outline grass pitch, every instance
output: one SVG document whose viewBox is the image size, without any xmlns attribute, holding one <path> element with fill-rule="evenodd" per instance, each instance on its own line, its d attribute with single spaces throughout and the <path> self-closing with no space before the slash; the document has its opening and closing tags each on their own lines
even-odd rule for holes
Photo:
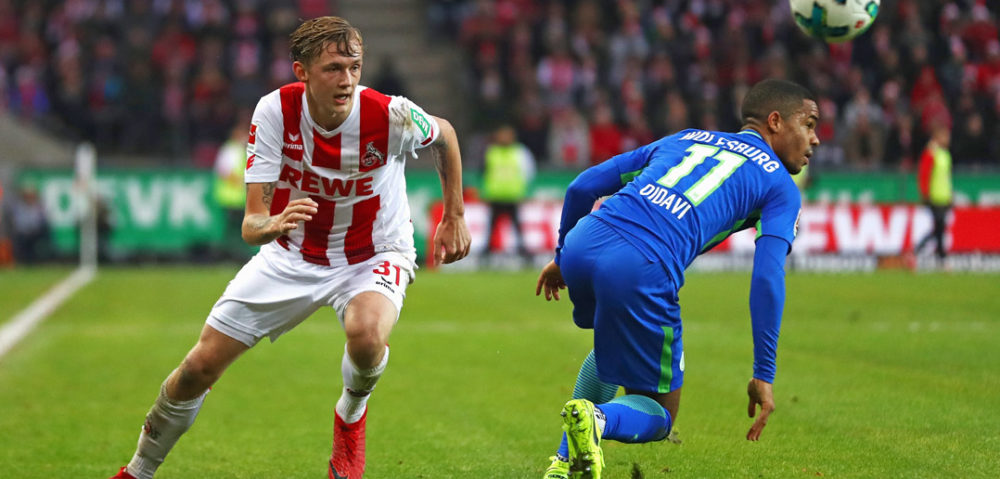
<svg viewBox="0 0 1000 479">
<path fill-rule="evenodd" d="M 996 477 L 1000 462 L 1000 282 L 995 276 L 898 273 L 866 275 L 787 275 L 788 293 L 775 388 L 777 408 L 759 443 L 748 443 L 745 386 L 751 371 L 751 339 L 747 302 L 748 274 L 693 274 L 680 294 L 684 317 L 687 371 L 680 415 L 676 422 L 683 444 L 606 445 L 606 478 L 943 478 Z M 390 366 L 369 403 L 368 478 L 539 478 L 558 442 L 561 406 L 570 395 L 578 366 L 589 349 L 590 335 L 571 325 L 569 302 L 549 303 L 533 296 L 535 273 L 441 273 L 420 271 L 393 336 Z M 237 267 L 107 269 L 0 361 L 0 478 L 108 477 L 130 458 L 144 416 L 162 381 L 195 341 L 207 312 Z M 263 343 L 239 360 L 212 390 L 197 422 L 168 458 L 157 478 L 323 478 L 329 452 L 333 405 L 339 393 L 343 334 L 332 310 L 323 310 L 274 344 Z M 0 321 L 5 321 L 67 270 L 0 271 Z"/>
</svg>

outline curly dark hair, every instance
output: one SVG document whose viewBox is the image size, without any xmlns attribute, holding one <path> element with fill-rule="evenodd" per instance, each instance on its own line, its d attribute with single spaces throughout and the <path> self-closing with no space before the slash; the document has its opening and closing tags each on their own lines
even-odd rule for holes
<svg viewBox="0 0 1000 479">
<path fill-rule="evenodd" d="M 753 120 L 764 122 L 772 111 L 778 111 L 781 116 L 786 119 L 800 109 L 804 100 L 816 101 L 815 97 L 811 91 L 804 87 L 791 81 L 776 79 L 767 79 L 759 82 L 752 87 L 745 96 L 741 108 L 741 117 L 744 125 Z"/>
</svg>

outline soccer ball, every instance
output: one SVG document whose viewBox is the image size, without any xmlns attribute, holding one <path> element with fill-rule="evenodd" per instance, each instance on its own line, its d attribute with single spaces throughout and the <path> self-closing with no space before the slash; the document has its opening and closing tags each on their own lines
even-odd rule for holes
<svg viewBox="0 0 1000 479">
<path fill-rule="evenodd" d="M 871 26 L 878 13 L 880 0 L 790 0 L 790 6 L 795 22 L 801 30 L 813 37 L 832 43 L 840 43 L 848 41 L 863 33 Z"/>
</svg>

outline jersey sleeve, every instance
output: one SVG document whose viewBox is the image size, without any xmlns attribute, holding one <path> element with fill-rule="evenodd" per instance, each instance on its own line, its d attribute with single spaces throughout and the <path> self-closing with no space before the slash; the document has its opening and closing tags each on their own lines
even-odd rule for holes
<svg viewBox="0 0 1000 479">
<path fill-rule="evenodd" d="M 259 101 L 252 117 L 247 146 L 247 165 L 244 177 L 246 183 L 268 183 L 276 181 L 279 177 L 282 154 L 282 147 L 284 130 L 283 119 L 281 114 L 279 93 L 276 91 L 262 97 Z"/>
<path fill-rule="evenodd" d="M 421 108 L 407 98 L 399 96 L 393 96 L 389 106 L 389 111 L 390 122 L 399 133 L 398 137 L 399 145 L 392 149 L 400 155 L 406 155 L 412 158 L 416 156 L 416 150 L 426 147 L 435 141 L 440 134 L 440 128 L 436 120 Z"/>
<path fill-rule="evenodd" d="M 785 298 L 784 265 L 788 247 L 778 237 L 762 236 L 756 243 L 751 281 L 749 305 L 751 316 L 754 351 L 753 377 L 773 384 L 776 372 L 776 354 Z"/>
<path fill-rule="evenodd" d="M 591 167 L 583 172 L 568 186 L 564 200 L 556 250 L 556 264 L 560 259 L 560 252 L 565 240 L 565 236 L 580 219 L 591 211 L 597 199 L 613 194 L 619 190 L 641 172 L 647 162 L 652 148 L 648 145 L 638 149 L 618 155 L 606 161 Z"/>
<path fill-rule="evenodd" d="M 785 240 L 789 251 L 796 235 L 797 223 L 801 206 L 801 196 L 793 181 L 789 178 L 785 181 L 779 182 L 771 190 L 766 197 L 765 202 L 761 210 L 761 215 L 758 230 L 758 236 L 773 236 Z"/>
</svg>

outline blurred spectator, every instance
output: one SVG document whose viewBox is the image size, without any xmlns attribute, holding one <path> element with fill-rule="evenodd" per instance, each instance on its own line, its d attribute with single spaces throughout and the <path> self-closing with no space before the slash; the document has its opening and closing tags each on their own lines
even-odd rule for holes
<svg viewBox="0 0 1000 479">
<path fill-rule="evenodd" d="M 486 235 L 487 243 L 483 253 L 487 255 L 493 252 L 493 237 L 498 221 L 505 216 L 509 219 L 516 235 L 517 250 L 520 255 L 527 259 L 528 255 L 519 214 L 520 203 L 527 197 L 529 187 L 536 170 L 535 160 L 529 149 L 517 140 L 515 128 L 505 124 L 495 130 L 492 140 L 485 150 L 481 197 L 490 205 L 490 220 Z"/>
<path fill-rule="evenodd" d="M 989 135 L 985 128 L 983 117 L 979 112 L 974 111 L 963 119 L 956 131 L 953 142 L 954 161 L 956 165 L 975 165 L 984 164 L 990 161 L 990 155 L 994 154 Z"/>
<path fill-rule="evenodd" d="M 397 96 L 407 96 L 404 81 L 391 57 L 387 55 L 381 59 L 380 67 L 377 74 L 372 81 L 370 86 L 383 94 Z"/>
<path fill-rule="evenodd" d="M 514 116 L 517 127 L 517 137 L 529 148 L 536 159 L 546 157 L 547 140 L 549 135 L 549 118 L 541 98 L 536 89 L 524 89 L 515 106 Z"/>
<path fill-rule="evenodd" d="M 602 102 L 595 109 L 593 122 L 590 126 L 590 164 L 598 164 L 624 151 L 623 146 L 623 133 L 616 123 L 610 106 Z"/>
<path fill-rule="evenodd" d="M 843 144 L 845 158 L 852 167 L 862 170 L 872 170 L 880 167 L 884 154 L 884 150 L 886 130 L 883 119 L 883 113 L 879 106 L 871 102 L 870 96 L 866 88 L 860 87 L 845 108 L 843 129 L 845 133 Z"/>
<path fill-rule="evenodd" d="M 45 210 L 39 198 L 37 189 L 31 185 L 24 185 L 18 192 L 18 197 L 4 203 L 5 209 L 3 216 L 8 223 L 13 247 L 14 258 L 17 263 L 31 265 L 47 259 L 50 249 L 50 229 Z"/>
<path fill-rule="evenodd" d="M 97 247 L 98 261 L 102 263 L 106 263 L 113 260 L 112 251 L 110 244 L 113 232 L 117 221 L 114 215 L 110 199 L 99 196 L 96 200 L 95 206 L 96 210 Z M 82 231 L 82 227 L 79 231 Z"/>
<path fill-rule="evenodd" d="M 550 131 L 547 151 L 548 151 L 549 164 L 557 168 L 584 169 L 590 164 L 590 139 L 589 130 L 586 123 L 581 114 L 574 108 L 570 107 L 554 111 L 552 115 L 552 122 Z"/>
<path fill-rule="evenodd" d="M 932 231 L 915 245 L 914 252 L 919 253 L 932 239 L 936 245 L 935 251 L 938 258 L 942 263 L 946 256 L 946 247 L 944 238 L 947 224 L 947 217 L 952 205 L 953 199 L 951 174 L 952 170 L 952 159 L 949 149 L 951 136 L 950 127 L 944 124 L 936 124 L 932 126 L 930 141 L 921 155 L 918 173 L 918 185 L 922 201 L 929 207 L 933 220 Z"/>
<path fill-rule="evenodd" d="M 915 164 L 917 149 L 917 139 L 914 130 L 914 121 L 910 115 L 905 113 L 895 117 L 894 121 L 890 127 L 887 133 L 885 153 L 883 160 L 883 164 L 891 166 L 898 165 L 901 170 L 906 171 L 911 171 Z"/>
<path fill-rule="evenodd" d="M 213 195 L 224 215 L 223 241 L 220 245 L 221 256 L 230 259 L 247 260 L 245 256 L 241 254 L 244 250 L 242 236 L 242 226 L 246 201 L 246 186 L 244 182 L 244 173 L 248 165 L 247 150 L 249 142 L 255 142 L 256 125 L 248 126 L 249 122 L 245 120 L 250 114 L 241 116 L 231 128 L 227 141 L 220 147 L 216 156 L 214 168 L 215 178 Z"/>
</svg>

